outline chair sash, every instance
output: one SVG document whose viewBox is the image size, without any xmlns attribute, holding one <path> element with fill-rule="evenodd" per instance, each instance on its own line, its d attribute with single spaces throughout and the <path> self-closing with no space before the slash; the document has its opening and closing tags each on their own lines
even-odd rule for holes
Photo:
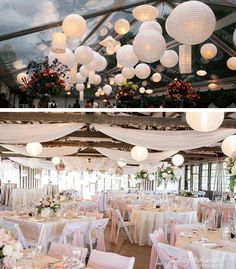
<svg viewBox="0 0 236 269">
<path fill-rule="evenodd" d="M 76 229 L 73 234 L 72 246 L 77 247 L 84 247 L 84 236 L 82 232 L 78 229 Z"/>
<path fill-rule="evenodd" d="M 159 256 L 163 264 L 164 268 L 165 269 L 178 269 L 178 260 L 169 255 L 163 250 L 159 248 L 158 251 Z"/>
<path fill-rule="evenodd" d="M 104 252 L 106 251 L 105 247 L 105 243 L 104 232 L 107 225 L 107 223 L 105 223 L 105 224 L 98 227 L 97 234 L 97 242 L 96 249 L 100 251 L 104 251 Z"/>
<path fill-rule="evenodd" d="M 115 211 L 112 211 L 112 219 L 111 226 L 110 241 L 111 243 L 115 243 L 117 228 L 119 220 L 118 216 L 113 212 Z"/>
</svg>

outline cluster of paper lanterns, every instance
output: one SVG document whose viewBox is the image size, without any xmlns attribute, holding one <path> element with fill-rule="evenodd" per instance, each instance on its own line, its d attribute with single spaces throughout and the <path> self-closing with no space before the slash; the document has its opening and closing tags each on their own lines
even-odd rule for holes
<svg viewBox="0 0 236 269">
<path fill-rule="evenodd" d="M 97 88 L 99 89 L 95 92 L 95 96 L 97 97 L 105 95 L 109 96 L 112 92 L 112 87 L 108 84 L 107 84 L 102 87 L 104 88 Z"/>
<path fill-rule="evenodd" d="M 140 87 L 139 89 L 139 93 L 142 94 L 146 93 L 147 94 L 149 95 L 153 93 L 153 90 L 151 89 L 147 89 L 147 91 L 144 87 Z"/>
</svg>

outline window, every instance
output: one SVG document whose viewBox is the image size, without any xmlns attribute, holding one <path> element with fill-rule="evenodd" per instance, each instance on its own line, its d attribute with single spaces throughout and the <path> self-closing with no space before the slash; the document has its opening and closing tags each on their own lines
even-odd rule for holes
<svg viewBox="0 0 236 269">
<path fill-rule="evenodd" d="M 202 164 L 202 174 L 201 176 L 202 180 L 201 189 L 203 190 L 207 190 L 208 188 L 208 164 Z"/>
<path fill-rule="evenodd" d="M 200 166 L 196 165 L 192 167 L 192 185 L 193 191 L 198 191 L 198 187 L 199 175 L 199 167 Z"/>
</svg>

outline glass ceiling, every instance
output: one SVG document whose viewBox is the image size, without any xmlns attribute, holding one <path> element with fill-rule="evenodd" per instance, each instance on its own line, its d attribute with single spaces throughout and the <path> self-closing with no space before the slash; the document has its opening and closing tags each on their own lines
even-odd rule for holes
<svg viewBox="0 0 236 269">
<path fill-rule="evenodd" d="M 81 15 L 93 14 L 101 11 L 105 11 L 109 14 L 109 9 L 136 3 L 145 3 L 145 1 L 135 0 L 46 0 L 39 1 L 30 0 L 0 0 L 0 37 L 6 34 L 15 34 L 17 36 L 16 32 L 47 24 L 61 21 L 66 16 L 72 13 L 78 13 Z M 61 29 L 57 27 L 22 36 L 0 41 L 0 79 L 12 89 L 17 87 L 15 80 L 17 73 L 23 71 L 32 60 L 39 60 L 48 54 L 50 47 L 51 33 Z M 215 39 L 206 41 L 215 43 L 218 49 L 217 57 L 209 62 L 204 62 L 199 53 L 199 46 L 193 46 L 194 72 L 186 77 L 189 81 L 193 82 L 231 77 L 235 77 L 235 72 L 228 69 L 225 64 L 231 53 L 236 51 L 232 41 L 233 32 L 236 27 L 236 22 L 214 32 L 215 37 L 223 42 L 226 46 L 222 47 Z M 106 36 L 111 35 L 118 40 L 125 38 L 117 36 L 113 28 L 115 21 L 120 18 L 126 18 L 131 24 L 131 39 L 137 32 L 141 22 L 135 21 L 131 13 L 132 9 L 125 9 L 127 10 L 112 13 L 105 19 L 106 12 L 103 15 L 94 17 L 86 20 L 88 24 L 88 32 L 75 44 L 71 44 L 71 46 L 78 45 L 85 40 L 85 44 L 90 46 L 104 55 L 104 52 L 99 44 Z M 236 0 L 225 0 L 221 1 L 205 0 L 204 2 L 209 4 L 215 13 L 217 21 L 236 11 Z M 172 39 L 166 34 L 164 26 L 166 18 L 173 8 L 167 2 L 151 1 L 158 7 L 160 14 L 158 21 L 162 26 L 164 36 L 168 45 Z M 178 74 L 178 67 L 166 70 L 157 62 L 152 66 L 156 69 L 162 68 L 164 79 L 159 87 L 174 79 Z M 208 76 L 204 78 L 200 78 L 195 75 L 195 71 L 202 66 L 211 71 Z M 173 5 L 178 5 L 181 1 L 170 1 Z M 97 28 L 97 24 L 104 19 L 102 25 Z M 178 43 L 173 49 L 178 52 Z M 115 61 L 113 65 L 109 65 L 110 68 L 115 68 Z M 106 70 L 104 76 L 110 70 Z M 105 55 L 107 58 L 114 57 Z M 117 68 L 116 72 L 121 71 Z M 97 29 L 94 31 L 95 26 Z"/>
</svg>

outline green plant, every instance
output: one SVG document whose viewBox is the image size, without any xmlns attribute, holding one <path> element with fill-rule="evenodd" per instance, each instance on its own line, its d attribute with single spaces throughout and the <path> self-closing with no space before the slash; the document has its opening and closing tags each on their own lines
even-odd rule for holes
<svg viewBox="0 0 236 269">
<path fill-rule="evenodd" d="M 140 170 L 136 172 L 135 179 L 137 180 L 141 180 L 139 179 L 144 180 L 149 180 L 149 175 L 148 171 L 143 169 L 144 170 Z"/>
<path fill-rule="evenodd" d="M 170 182 L 174 182 L 177 181 L 177 178 L 174 172 L 174 171 L 173 167 L 170 166 L 164 167 L 164 164 L 160 169 L 159 167 L 156 173 L 158 186 L 162 184 L 163 182 L 167 182 L 166 183 L 170 181 Z"/>
</svg>

